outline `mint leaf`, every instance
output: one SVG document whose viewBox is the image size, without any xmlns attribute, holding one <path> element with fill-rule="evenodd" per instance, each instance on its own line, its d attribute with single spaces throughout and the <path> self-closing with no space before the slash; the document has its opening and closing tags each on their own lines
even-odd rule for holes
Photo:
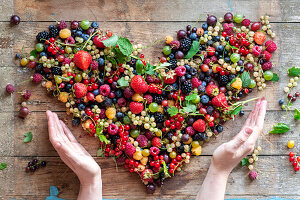
<svg viewBox="0 0 300 200">
<path fill-rule="evenodd" d="M 126 78 L 125 77 L 121 77 L 123 78 L 118 79 L 117 84 L 118 82 L 119 87 L 127 87 L 129 85 L 129 81 L 124 79 Z"/>
<path fill-rule="evenodd" d="M 274 83 L 279 81 L 279 76 L 275 73 L 273 73 L 273 78 L 270 80 L 273 81 Z"/>
<path fill-rule="evenodd" d="M 246 71 L 241 75 L 242 85 L 244 87 L 248 87 L 251 81 L 250 74 Z"/>
<path fill-rule="evenodd" d="M 300 112 L 296 107 L 294 115 L 294 119 L 299 120 L 300 120 Z"/>
<path fill-rule="evenodd" d="M 244 106 L 240 105 L 238 106 L 231 111 L 230 114 L 230 115 L 233 119 L 234 121 L 235 116 L 239 114 L 242 109 L 242 107 Z"/>
<path fill-rule="evenodd" d="M 273 130 L 268 133 L 275 133 L 277 134 L 284 133 L 290 130 L 290 129 L 289 125 L 288 125 L 284 123 L 278 123 L 278 124 L 273 126 Z"/>
<path fill-rule="evenodd" d="M 178 108 L 174 107 L 176 106 L 170 106 L 172 107 L 168 108 L 167 112 L 168 112 L 170 116 L 175 116 L 178 112 Z"/>
<path fill-rule="evenodd" d="M 121 51 L 123 55 L 128 56 L 126 57 L 130 56 L 133 50 L 133 46 L 131 42 L 126 38 L 122 37 L 119 37 L 119 41 L 118 39 L 117 44 L 119 46 L 119 50 Z"/>
<path fill-rule="evenodd" d="M 32 132 L 29 132 L 25 133 L 24 137 L 25 135 L 24 142 L 24 143 L 28 143 L 28 142 L 32 141 L 33 136 Z"/>
<path fill-rule="evenodd" d="M 115 34 L 113 35 L 109 38 L 107 39 L 102 41 L 102 43 L 103 43 L 105 47 L 112 47 L 116 45 L 118 40 L 118 36 L 119 35 Z"/>
<path fill-rule="evenodd" d="M 30 53 L 30 55 L 34 57 L 35 59 L 37 56 L 37 51 L 36 50 L 32 50 Z"/>
<path fill-rule="evenodd" d="M 0 166 L 0 170 L 4 170 L 7 166 L 7 164 L 5 163 L 1 163 Z"/>
<path fill-rule="evenodd" d="M 153 75 L 155 73 L 155 69 L 154 71 L 155 67 L 155 66 L 150 65 L 152 64 L 146 63 L 146 69 L 145 73 L 151 75 Z"/>
<path fill-rule="evenodd" d="M 185 97 L 185 100 L 190 101 L 195 100 L 193 99 L 197 99 L 198 95 L 199 94 L 194 93 L 192 94 L 191 94 Z"/>
<path fill-rule="evenodd" d="M 249 166 L 250 165 L 249 160 L 248 158 L 243 158 L 241 162 L 241 165 L 244 166 Z"/>
<path fill-rule="evenodd" d="M 300 67 L 293 67 L 289 69 L 288 70 L 288 75 L 290 76 L 292 76 L 296 77 L 300 75 Z"/>
<path fill-rule="evenodd" d="M 99 123 L 98 125 L 97 123 L 96 130 L 96 134 L 99 138 L 99 139 L 101 142 L 105 142 L 106 145 L 108 142 L 108 141 L 105 135 L 103 135 L 103 126 L 100 127 Z"/>
<path fill-rule="evenodd" d="M 197 106 L 192 104 L 190 104 L 186 105 L 186 106 L 182 108 L 182 111 L 185 113 L 192 113 L 196 112 L 197 108 Z"/>
<path fill-rule="evenodd" d="M 195 40 L 192 42 L 192 43 L 191 47 L 187 54 L 186 54 L 184 58 L 186 59 L 190 59 L 191 58 L 199 51 L 200 42 L 199 42 Z"/>
<path fill-rule="evenodd" d="M 142 61 L 141 60 L 137 60 L 136 65 L 136 70 L 138 75 L 141 75 L 143 73 L 144 69 L 144 65 Z"/>
</svg>

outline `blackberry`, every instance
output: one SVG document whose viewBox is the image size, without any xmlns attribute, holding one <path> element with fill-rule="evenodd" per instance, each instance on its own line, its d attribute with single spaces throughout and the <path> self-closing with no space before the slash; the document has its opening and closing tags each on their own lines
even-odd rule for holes
<svg viewBox="0 0 300 200">
<path fill-rule="evenodd" d="M 154 94 L 153 97 L 153 102 L 158 103 L 156 104 L 161 104 L 162 100 L 163 100 L 163 96 L 162 95 Z"/>
<path fill-rule="evenodd" d="M 43 74 L 44 73 L 43 68 L 43 64 L 42 63 L 38 63 L 36 66 L 35 71 L 38 73 Z"/>
<path fill-rule="evenodd" d="M 154 116 L 156 123 L 160 123 L 164 122 L 164 115 L 161 113 L 155 113 Z"/>
<path fill-rule="evenodd" d="M 230 81 L 234 79 L 236 76 L 233 74 L 229 74 L 228 77 Z"/>
<path fill-rule="evenodd" d="M 62 75 L 62 71 L 61 68 L 57 67 L 51 67 L 51 71 L 53 75 Z"/>
<path fill-rule="evenodd" d="M 49 26 L 49 36 L 55 38 L 59 35 L 59 31 L 56 27 L 52 26 Z"/>
<path fill-rule="evenodd" d="M 192 42 L 193 41 L 189 38 L 186 38 L 182 40 L 181 43 L 181 47 L 184 52 L 188 52 L 186 51 L 190 50 Z"/>
<path fill-rule="evenodd" d="M 185 94 L 187 94 L 191 92 L 193 88 L 192 85 L 193 84 L 189 81 L 185 81 L 181 87 L 182 92 Z"/>
<path fill-rule="evenodd" d="M 226 86 L 229 81 L 230 81 L 228 76 L 224 75 L 220 75 L 222 76 L 219 76 L 218 83 L 219 81 L 219 85 L 224 86 Z"/>
<path fill-rule="evenodd" d="M 73 117 L 72 123 L 74 126 L 78 126 L 80 124 L 81 120 L 80 118 L 76 117 L 74 119 Z"/>
<path fill-rule="evenodd" d="M 107 98 L 100 104 L 104 106 L 102 107 L 107 107 L 111 106 L 113 102 L 112 103 L 112 99 L 108 98 Z"/>
<path fill-rule="evenodd" d="M 40 42 L 44 42 L 50 38 L 49 35 L 50 34 L 46 31 L 42 31 L 44 32 L 39 32 L 37 36 L 36 37 L 37 41 Z"/>
<path fill-rule="evenodd" d="M 172 65 L 168 66 L 172 69 L 175 69 L 177 66 L 177 60 L 175 59 L 170 59 L 168 62 Z"/>
</svg>

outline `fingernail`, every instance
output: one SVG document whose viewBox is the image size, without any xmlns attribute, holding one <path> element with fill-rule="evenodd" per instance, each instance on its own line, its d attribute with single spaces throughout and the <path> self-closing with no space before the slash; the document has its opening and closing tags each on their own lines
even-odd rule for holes
<svg viewBox="0 0 300 200">
<path fill-rule="evenodd" d="M 250 128 L 246 128 L 245 131 L 245 133 L 251 135 L 253 132 L 254 131 Z"/>
<path fill-rule="evenodd" d="M 56 142 L 55 145 L 55 149 L 59 149 L 61 147 L 61 143 L 60 142 Z"/>
</svg>

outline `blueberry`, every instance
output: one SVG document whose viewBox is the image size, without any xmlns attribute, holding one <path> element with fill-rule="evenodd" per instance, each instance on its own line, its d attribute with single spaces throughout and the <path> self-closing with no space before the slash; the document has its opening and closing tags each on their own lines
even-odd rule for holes
<svg viewBox="0 0 300 200">
<path fill-rule="evenodd" d="M 201 101 L 200 99 L 201 103 L 206 104 L 208 103 L 210 99 L 209 98 L 207 95 L 202 95 L 201 97 Z"/>
<path fill-rule="evenodd" d="M 106 61 L 102 58 L 99 58 L 98 61 L 98 65 L 100 66 L 104 66 L 105 62 Z"/>
<path fill-rule="evenodd" d="M 117 98 L 113 98 L 112 101 L 115 105 L 117 102 Z"/>
<path fill-rule="evenodd" d="M 91 27 L 94 28 L 98 28 L 99 26 L 97 22 L 93 21 L 91 24 Z"/>
<path fill-rule="evenodd" d="M 219 36 L 215 36 L 217 37 L 214 37 L 215 42 L 216 41 L 220 41 L 220 37 Z"/>
<path fill-rule="evenodd" d="M 207 86 L 207 82 L 206 81 L 202 81 L 202 84 L 201 85 Z"/>
<path fill-rule="evenodd" d="M 197 73 L 197 69 L 195 68 L 191 68 L 190 70 L 190 74 L 193 76 L 195 76 Z"/>
<path fill-rule="evenodd" d="M 206 110 L 207 110 L 207 113 L 211 115 L 213 113 L 214 109 L 212 106 L 208 106 Z"/>
<path fill-rule="evenodd" d="M 123 94 L 121 90 L 119 89 L 117 90 L 115 90 L 115 94 L 116 98 L 119 98 L 123 96 Z"/>
<path fill-rule="evenodd" d="M 82 36 L 82 32 L 80 31 L 76 31 L 76 36 L 81 37 Z"/>
<path fill-rule="evenodd" d="M 175 58 L 175 54 L 171 53 L 169 56 L 170 59 L 174 59 Z"/>
<path fill-rule="evenodd" d="M 224 50 L 224 46 L 220 45 L 216 47 L 216 51 L 218 52 L 222 52 Z"/>
<path fill-rule="evenodd" d="M 49 30 L 55 28 L 54 25 L 50 25 L 48 28 Z"/>
<path fill-rule="evenodd" d="M 41 52 L 40 55 L 40 57 L 46 56 L 47 58 L 47 54 L 45 52 Z"/>
<path fill-rule="evenodd" d="M 231 59 L 230 61 L 230 56 L 229 58 L 228 56 L 224 58 L 224 60 L 226 63 L 230 63 Z"/>
<path fill-rule="evenodd" d="M 213 41 L 212 40 L 208 40 L 207 43 L 207 45 L 212 46 L 213 45 Z"/>
<path fill-rule="evenodd" d="M 218 57 L 220 55 L 218 51 L 216 51 L 214 55 Z"/>
<path fill-rule="evenodd" d="M 208 24 L 206 23 L 205 22 L 202 26 L 203 29 L 206 30 L 208 29 Z"/>
<path fill-rule="evenodd" d="M 219 59 L 223 59 L 223 55 L 219 55 L 218 58 Z"/>
<path fill-rule="evenodd" d="M 186 79 L 191 79 L 192 77 L 192 75 L 190 74 L 185 74 Z"/>
<path fill-rule="evenodd" d="M 124 113 L 120 112 L 117 112 L 116 116 L 118 119 L 122 119 L 124 117 Z"/>
<path fill-rule="evenodd" d="M 199 77 L 199 79 L 203 81 L 205 77 L 205 74 L 202 72 L 200 72 Z"/>
<path fill-rule="evenodd" d="M 97 89 L 92 92 L 95 96 L 96 96 L 100 94 L 99 89 Z"/>
<path fill-rule="evenodd" d="M 200 139 L 200 141 L 204 141 L 208 139 L 208 137 L 206 133 L 205 132 L 203 133 L 199 133 Z"/>
<path fill-rule="evenodd" d="M 244 116 L 245 112 L 244 114 L 244 111 L 240 111 L 239 115 L 242 116 Z"/>
<path fill-rule="evenodd" d="M 216 127 L 217 132 L 219 133 L 223 132 L 223 126 L 219 125 Z"/>
<path fill-rule="evenodd" d="M 78 105 L 78 109 L 81 111 L 85 109 L 85 105 L 81 103 L 79 104 Z"/>
<path fill-rule="evenodd" d="M 242 97 L 243 96 L 243 92 L 239 92 L 237 95 L 238 97 Z"/>
<path fill-rule="evenodd" d="M 284 102 L 284 100 L 280 99 L 279 101 L 279 105 L 282 105 Z"/>
<path fill-rule="evenodd" d="M 90 36 L 87 34 L 83 34 L 82 37 L 85 41 L 89 39 Z"/>
<path fill-rule="evenodd" d="M 223 51 L 225 57 L 226 56 L 228 55 L 228 51 L 226 50 Z"/>
<path fill-rule="evenodd" d="M 243 66 L 240 70 L 240 73 L 243 73 L 244 72 L 244 68 Z"/>
<path fill-rule="evenodd" d="M 225 37 L 225 41 L 229 41 L 230 38 L 227 36 Z"/>
<path fill-rule="evenodd" d="M 244 62 L 242 61 L 244 60 L 239 60 L 237 64 L 239 65 L 237 66 L 242 66 Z"/>
<path fill-rule="evenodd" d="M 21 57 L 19 53 L 18 52 L 15 56 L 16 59 L 20 59 Z"/>
<path fill-rule="evenodd" d="M 189 35 L 190 39 L 194 40 L 197 39 L 197 34 L 195 33 L 191 33 L 190 37 Z"/>
<path fill-rule="evenodd" d="M 79 31 L 83 32 L 83 30 L 80 26 L 76 29 Z"/>
<path fill-rule="evenodd" d="M 191 67 L 190 66 L 186 64 L 184 67 L 185 67 L 187 72 L 190 72 Z"/>
<path fill-rule="evenodd" d="M 204 85 L 200 85 L 198 88 L 198 92 L 205 92 L 206 91 L 206 87 Z"/>
</svg>

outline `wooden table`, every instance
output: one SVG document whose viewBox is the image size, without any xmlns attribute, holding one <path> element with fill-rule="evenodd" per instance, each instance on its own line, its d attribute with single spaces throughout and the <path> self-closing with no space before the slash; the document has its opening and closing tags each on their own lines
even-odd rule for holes
<svg viewBox="0 0 300 200">
<path fill-rule="evenodd" d="M 29 53 L 34 45 L 36 34 L 54 23 L 54 19 L 63 19 L 67 21 L 88 19 L 92 21 L 97 20 L 102 28 L 111 30 L 146 46 L 157 40 L 163 39 L 165 35 L 175 35 L 175 31 L 182 29 L 189 24 L 193 25 L 202 13 L 202 23 L 206 18 L 206 14 L 214 14 L 222 17 L 227 11 L 240 12 L 252 20 L 258 20 L 261 15 L 267 14 L 271 16 L 271 24 L 277 35 L 276 42 L 279 48 L 273 57 L 273 61 L 276 67 L 275 71 L 280 74 L 281 79 L 279 83 L 275 84 L 270 83 L 264 91 L 251 93 L 250 97 L 265 96 L 269 103 L 264 132 L 269 142 L 262 137 L 257 142 L 264 148 L 256 166 L 261 172 L 258 180 L 251 182 L 247 176 L 248 170 L 239 166 L 231 174 L 228 182 L 226 198 L 243 198 L 252 199 L 275 196 L 280 197 L 296 198 L 300 196 L 300 174 L 295 174 L 288 160 L 289 150 L 285 146 L 289 139 L 294 139 L 296 143 L 294 150 L 300 152 L 299 127 L 292 119 L 292 131 L 283 135 L 271 135 L 267 134 L 273 125 L 279 122 L 287 122 L 286 115 L 278 106 L 278 100 L 284 96 L 283 89 L 288 83 L 286 72 L 281 66 L 290 67 L 299 63 L 300 41 L 300 3 L 296 0 L 281 1 L 277 0 L 232 0 L 204 1 L 192 0 L 188 1 L 180 0 L 173 1 L 161 0 L 146 1 L 140 0 L 124 1 L 110 0 L 67 0 L 63 1 L 55 0 L 44 1 L 26 0 L 1 0 L 0 5 L 0 82 L 1 88 L 0 105 L 0 162 L 6 162 L 9 166 L 4 170 L 0 172 L 0 199 L 44 199 L 49 193 L 49 186 L 53 185 L 59 188 L 61 198 L 75 199 L 79 188 L 79 182 L 75 175 L 60 159 L 48 140 L 47 126 L 45 113 L 47 109 L 57 112 L 61 118 L 69 121 L 70 117 L 66 117 L 64 106 L 46 92 L 44 88 L 28 83 L 18 85 L 17 90 L 29 89 L 33 94 L 28 102 L 31 113 L 24 121 L 15 116 L 23 99 L 18 95 L 8 96 L 3 92 L 7 82 L 16 84 L 30 77 L 32 73 L 26 69 L 22 69 L 14 59 L 14 55 L 24 47 L 24 52 Z M 249 112 L 254 107 L 252 102 L 245 108 L 246 116 L 227 123 L 223 134 L 204 145 L 202 156 L 193 158 L 190 164 L 180 173 L 170 180 L 153 195 L 146 195 L 144 187 L 136 175 L 130 174 L 121 167 L 116 168 L 114 161 L 110 159 L 96 157 L 97 143 L 95 139 L 86 136 L 81 128 L 75 128 L 68 124 L 78 139 L 95 158 L 102 168 L 103 176 L 103 190 L 105 198 L 139 199 L 187 199 L 194 198 L 206 174 L 213 150 L 220 144 L 229 140 L 239 131 Z M 48 161 L 47 167 L 39 170 L 32 174 L 27 174 L 23 171 L 27 163 L 34 158 Z M 163 43 L 161 42 L 145 50 L 146 57 L 155 62 L 160 55 Z M 18 14 L 23 21 L 17 26 L 10 26 L 9 22 L 11 14 Z M 34 135 L 33 141 L 27 144 L 23 143 L 24 133 L 31 130 Z M 300 100 L 294 106 L 300 108 Z"/>
</svg>

